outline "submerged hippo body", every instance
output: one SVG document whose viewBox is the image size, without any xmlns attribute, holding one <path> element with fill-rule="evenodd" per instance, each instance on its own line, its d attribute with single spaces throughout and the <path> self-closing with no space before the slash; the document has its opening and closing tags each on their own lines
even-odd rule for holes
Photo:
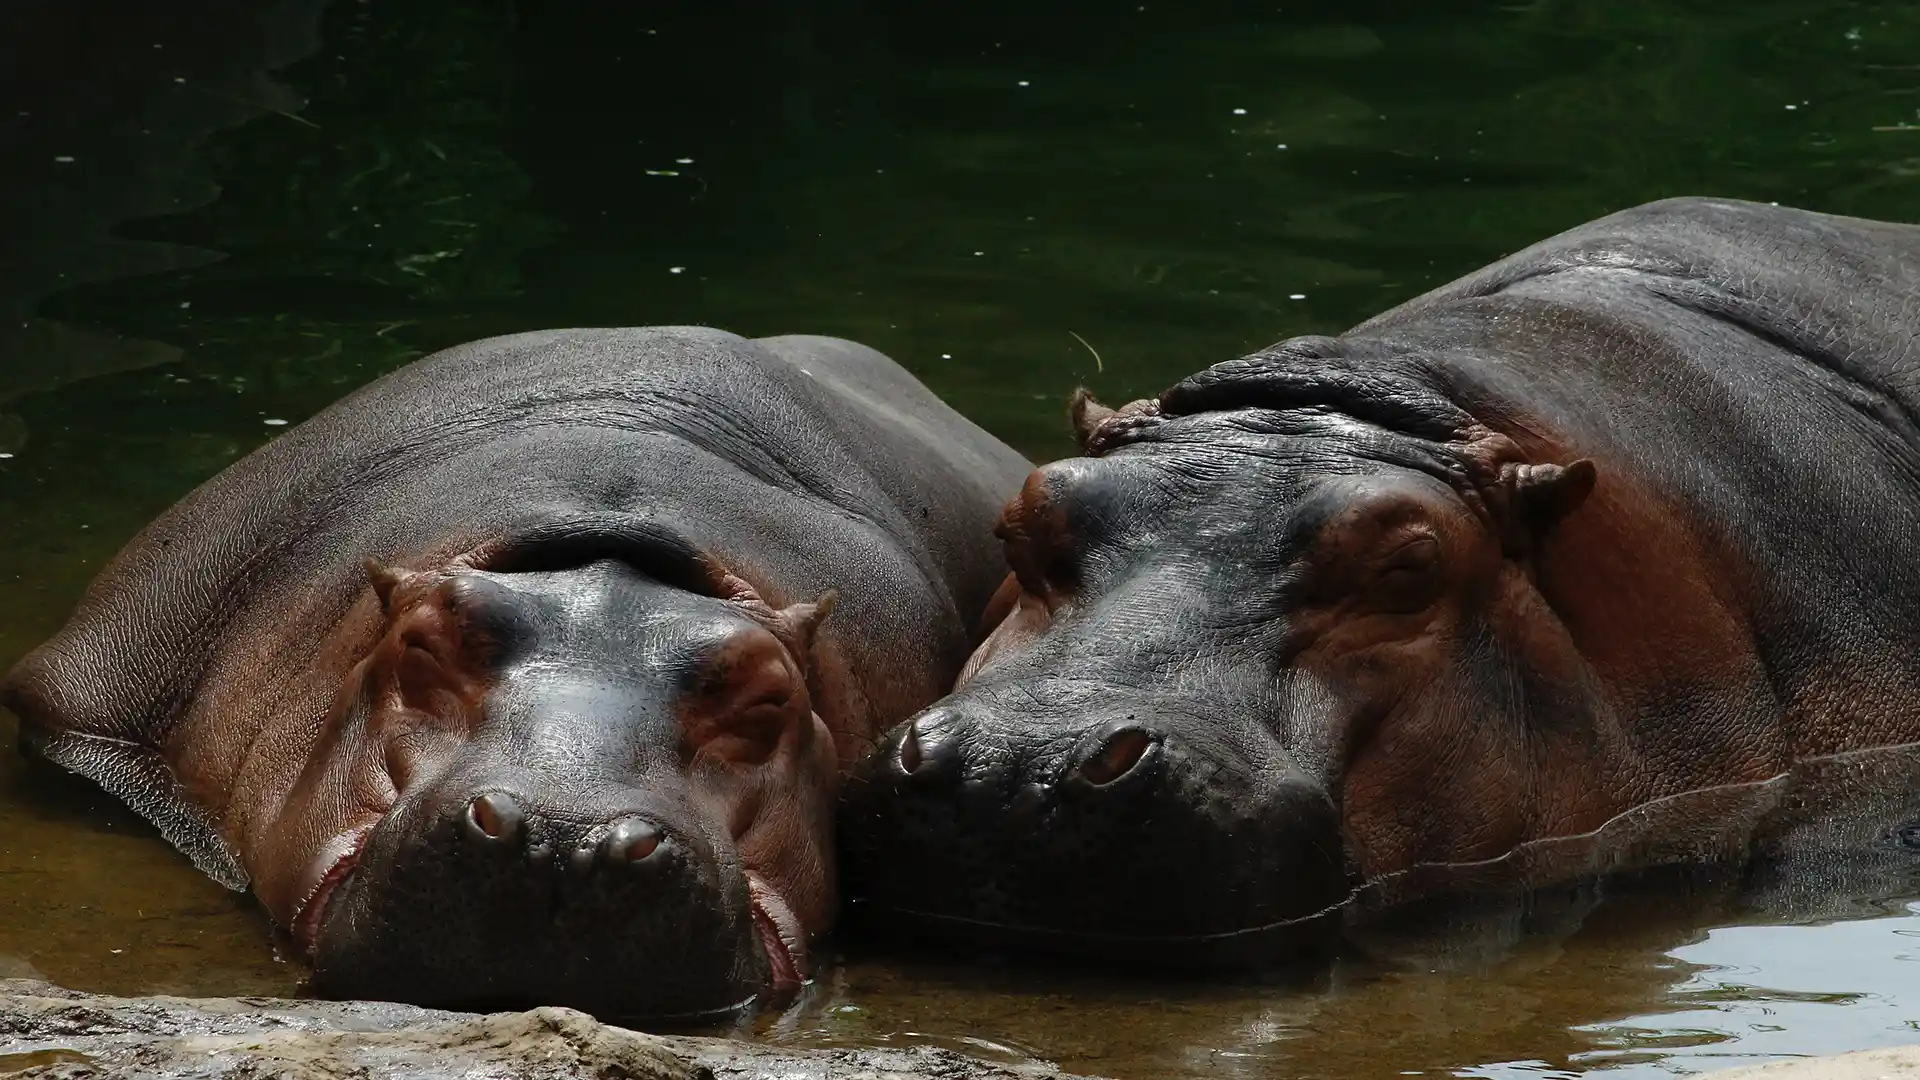
<svg viewBox="0 0 1920 1080">
<path fill-rule="evenodd" d="M 11 672 L 3 692 L 39 752 L 122 797 L 219 882 L 252 891 L 311 954 L 323 993 L 435 1003 L 549 1002 L 635 1017 L 717 1010 L 804 975 L 806 939 L 827 927 L 836 905 L 831 819 L 841 766 L 951 685 L 1003 568 L 989 528 L 1028 465 L 878 353 L 849 342 L 804 336 L 751 340 L 700 328 L 549 331 L 487 340 L 435 354 L 364 388 L 220 474 L 151 525 L 99 576 L 64 629 Z"/>
<path fill-rule="evenodd" d="M 1211 368 L 1118 411 L 1076 402 L 1085 455 L 1034 471 L 999 526 L 1014 574 L 996 606 L 1002 618 L 952 695 L 896 731 L 848 793 L 843 819 L 849 892 L 876 912 L 909 913 L 969 934 L 1102 952 L 1236 960 L 1256 929 L 1283 926 L 1339 903 L 1355 885 L 1424 866 L 1497 859 L 1532 841 L 1579 836 L 1664 796 L 1769 778 L 1808 758 L 1920 737 L 1920 228 L 1718 200 L 1671 200 L 1616 214 L 1537 245 L 1332 338 L 1298 338 Z"/>
</svg>

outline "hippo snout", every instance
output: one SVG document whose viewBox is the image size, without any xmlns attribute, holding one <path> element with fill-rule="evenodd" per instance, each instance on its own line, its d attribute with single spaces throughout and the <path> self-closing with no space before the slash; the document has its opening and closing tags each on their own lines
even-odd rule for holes
<svg viewBox="0 0 1920 1080">
<path fill-rule="evenodd" d="M 1124 950 L 1129 960 L 1178 964 L 1260 961 L 1324 938 L 1328 913 L 1350 893 L 1336 807 L 1321 786 L 1263 749 L 1205 737 L 1190 721 L 1164 722 L 1141 710 L 1073 725 L 1027 725 L 957 696 L 896 728 L 848 786 L 841 825 L 848 888 L 860 915 L 885 921 L 906 920 L 978 941 L 1100 954 Z"/>
<path fill-rule="evenodd" d="M 705 836 L 697 820 L 638 792 L 543 794 L 522 780 L 447 791 L 396 810 L 368 833 L 347 874 L 335 874 L 331 894 L 313 898 L 326 909 L 314 916 L 314 985 L 321 994 L 468 1007 L 537 1003 L 563 1004 L 613 1018 L 652 1019 L 722 1011 L 738 1006 L 768 983 L 770 962 L 755 931 L 748 880 L 729 853 Z"/>
<path fill-rule="evenodd" d="M 936 708 L 900 726 L 889 739 L 887 757 L 899 782 L 927 790 L 993 782 L 986 760 L 993 753 L 976 750 L 970 759 L 967 744 L 983 737 L 977 726 L 971 726 L 961 714 Z M 1149 771 L 1148 760 L 1155 757 L 1164 735 L 1128 722 L 1087 736 L 1064 760 L 1064 767 L 1050 784 L 1065 784 L 1107 790 L 1126 778 L 1142 776 Z M 1046 788 L 1050 782 L 1037 775 L 1024 778 L 1026 788 Z"/>
</svg>

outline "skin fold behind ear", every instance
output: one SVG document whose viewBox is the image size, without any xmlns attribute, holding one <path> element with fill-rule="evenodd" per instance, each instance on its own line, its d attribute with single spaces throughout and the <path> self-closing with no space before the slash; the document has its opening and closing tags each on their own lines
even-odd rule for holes
<svg viewBox="0 0 1920 1080">
<path fill-rule="evenodd" d="M 1160 408 L 1154 399 L 1138 399 L 1118 408 L 1109 407 L 1100 403 L 1084 387 L 1076 389 L 1072 396 L 1069 409 L 1072 426 L 1082 453 L 1097 456 L 1100 452 L 1103 433 L 1108 431 L 1115 421 L 1156 414 Z"/>
</svg>

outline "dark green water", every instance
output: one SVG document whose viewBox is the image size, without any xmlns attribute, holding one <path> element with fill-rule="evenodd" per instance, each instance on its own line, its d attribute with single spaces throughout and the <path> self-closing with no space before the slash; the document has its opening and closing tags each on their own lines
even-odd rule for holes
<svg viewBox="0 0 1920 1080">
<path fill-rule="evenodd" d="M 0 522 L 0 665 L 52 632 L 92 573 L 145 520 L 217 470 L 359 383 L 427 351 L 487 334 L 557 325 L 706 323 L 750 334 L 805 331 L 853 336 L 891 353 L 978 421 L 1038 458 L 1067 452 L 1061 404 L 1078 382 L 1116 399 L 1148 393 L 1202 365 L 1299 332 L 1333 332 L 1527 243 L 1608 211 L 1669 194 L 1723 194 L 1883 218 L 1920 220 L 1920 7 L 1902 2 L 1110 3 L 1056 15 L 1015 3 L 513 4 L 500 0 L 174 0 L 166 6 L 12 0 L 0 14 Z M 927 1040 L 1120 1076 L 1555 1075 L 1604 1068 L 1647 1074 L 1920 1039 L 1919 885 L 1789 921 L 1711 891 L 1562 908 L 1540 902 L 1483 912 L 1438 950 L 1398 949 L 1262 985 L 1230 986 L 853 953 L 789 1013 L 755 1022 L 761 1037 L 816 1044 Z M 108 991 L 287 992 L 300 966 L 279 960 L 266 923 L 100 799 L 41 790 L 0 755 L 0 969 Z"/>
</svg>

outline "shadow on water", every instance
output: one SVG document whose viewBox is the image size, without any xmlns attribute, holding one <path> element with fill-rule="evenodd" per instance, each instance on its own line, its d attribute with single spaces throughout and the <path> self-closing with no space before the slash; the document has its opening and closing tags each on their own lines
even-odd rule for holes
<svg viewBox="0 0 1920 1080">
<path fill-rule="evenodd" d="M 427 351 L 487 334 L 561 325 L 708 323 L 750 334 L 805 331 L 855 336 L 893 354 L 964 411 L 1036 458 L 1070 451 L 1061 403 L 1078 382 L 1113 400 L 1148 393 L 1204 364 L 1296 333 L 1333 332 L 1562 228 L 1648 198 L 1709 193 L 1920 221 L 1920 9 L 1892 0 L 1675 4 L 1640 1 L 1093 4 L 1068 15 L 1016 3 L 517 4 L 509 0 L 181 0 L 145 12 L 99 0 L 14 0 L 0 19 L 0 664 L 50 634 L 103 561 L 152 515 L 224 466 L 354 387 Z M 1249 977 L 1151 971 L 1119 941 L 1100 966 L 879 945 L 857 935 L 792 1009 L 740 1021 L 745 1034 L 806 1046 L 924 1041 L 1121 1077 L 1649 1074 L 1915 1039 L 1920 882 L 1894 828 L 1915 818 L 1905 751 L 1816 762 L 1793 776 L 1642 809 L 1597 835 L 1538 845 L 1493 865 L 1430 868 L 1367 888 L 1342 910 L 1326 956 Z M 0 723 L 0 970 L 113 992 L 293 993 L 302 977 L 249 901 L 220 891 L 104 796 L 20 760 Z M 1677 856 L 1714 859 L 1709 870 L 1622 871 Z"/>
</svg>

